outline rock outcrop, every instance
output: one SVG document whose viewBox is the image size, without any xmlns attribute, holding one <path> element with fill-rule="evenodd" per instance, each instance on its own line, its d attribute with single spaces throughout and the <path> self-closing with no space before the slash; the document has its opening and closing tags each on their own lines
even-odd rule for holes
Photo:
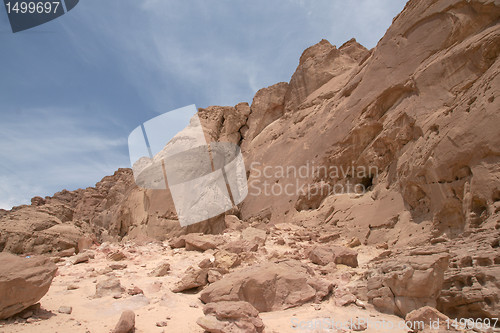
<svg viewBox="0 0 500 333">
<path fill-rule="evenodd" d="M 57 267 L 47 258 L 41 257 L 23 258 L 7 253 L 0 253 L 0 319 L 5 319 L 18 313 L 36 303 L 46 294 L 57 271 Z"/>
<path fill-rule="evenodd" d="M 272 311 L 285 309 L 300 305 L 309 302 L 322 299 L 328 295 L 332 289 L 332 284 L 324 283 L 318 283 L 317 278 L 311 276 L 312 270 L 299 262 L 291 260 L 278 263 L 268 263 L 250 267 L 243 270 L 225 275 L 222 279 L 210 285 L 204 289 L 200 296 L 201 300 L 206 303 L 225 301 L 244 301 L 249 303 L 260 312 Z"/>
<path fill-rule="evenodd" d="M 197 322 L 207 332 L 221 333 L 240 332 L 259 333 L 264 331 L 264 324 L 260 318 L 259 313 L 250 303 L 241 301 L 230 302 L 226 301 L 221 301 L 223 302 L 210 303 L 205 306 L 203 311 L 205 316 L 198 319 Z"/>
</svg>

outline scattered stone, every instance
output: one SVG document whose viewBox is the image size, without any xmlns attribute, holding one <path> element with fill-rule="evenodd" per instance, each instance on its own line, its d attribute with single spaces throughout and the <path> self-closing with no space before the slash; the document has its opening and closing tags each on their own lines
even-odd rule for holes
<svg viewBox="0 0 500 333">
<path fill-rule="evenodd" d="M 160 277 L 164 276 L 168 273 L 170 269 L 170 265 L 167 261 L 161 263 L 147 275 L 155 277 Z"/>
<path fill-rule="evenodd" d="M 160 322 L 156 322 L 156 326 L 159 327 L 164 327 L 168 326 L 168 322 L 166 321 L 158 321 Z"/>
<path fill-rule="evenodd" d="M 331 233 L 319 237 L 318 240 L 319 243 L 327 243 L 337 239 L 340 238 L 340 234 L 338 233 Z"/>
<path fill-rule="evenodd" d="M 71 314 L 72 312 L 72 307 L 70 306 L 61 306 L 60 308 L 59 306 L 58 312 L 64 314 Z"/>
<path fill-rule="evenodd" d="M 119 320 L 112 333 L 130 333 L 134 331 L 135 325 L 135 313 L 130 310 L 126 310 L 122 312 L 122 313 Z"/>
<path fill-rule="evenodd" d="M 201 269 L 195 268 L 191 266 L 186 271 L 183 277 L 176 284 L 172 290 L 175 293 L 199 287 L 204 286 L 208 283 L 208 269 Z"/>
<path fill-rule="evenodd" d="M 255 242 L 262 246 L 264 245 L 267 238 L 267 234 L 265 230 L 259 229 L 253 227 L 249 227 L 243 230 L 241 235 L 242 239 L 247 241 L 250 242 Z"/>
<path fill-rule="evenodd" d="M 110 264 L 109 267 L 113 270 L 122 270 L 126 268 L 127 268 L 127 264 L 123 263 L 112 263 L 114 264 Z"/>
<path fill-rule="evenodd" d="M 115 277 L 110 277 L 105 280 L 101 281 L 96 284 L 96 290 L 95 297 L 98 298 L 103 297 L 108 295 L 112 295 L 114 296 L 118 294 L 121 295 L 121 294 L 124 290 L 124 288 L 122 287 L 119 279 Z"/>
<path fill-rule="evenodd" d="M 214 249 L 218 247 L 219 241 L 216 240 L 215 236 L 211 235 L 203 234 L 189 234 L 184 236 L 185 243 L 185 247 L 187 251 L 199 251 L 203 252 L 209 249 Z"/>
<path fill-rule="evenodd" d="M 57 256 L 62 258 L 65 257 L 70 257 L 74 255 L 75 253 L 75 249 L 73 248 L 68 248 L 70 249 L 63 250 L 57 253 Z"/>
<path fill-rule="evenodd" d="M 70 261 L 73 265 L 77 265 L 76 264 L 88 262 L 90 259 L 89 255 L 86 253 L 81 253 L 73 257 Z"/>
<path fill-rule="evenodd" d="M 228 270 L 237 266 L 241 263 L 241 261 L 238 255 L 238 254 L 233 253 L 223 250 L 218 250 L 214 255 L 214 259 L 215 257 L 214 263 L 215 267 L 222 268 Z"/>
<path fill-rule="evenodd" d="M 120 261 L 126 259 L 125 253 L 124 255 L 121 251 L 115 251 L 111 253 L 106 257 L 110 260 L 115 261 Z"/>
<path fill-rule="evenodd" d="M 135 286 L 132 288 L 128 289 L 127 293 L 132 296 L 142 294 L 144 294 L 143 290 L 136 286 Z"/>
<path fill-rule="evenodd" d="M 227 229 L 232 230 L 242 230 L 244 225 L 243 223 L 237 216 L 233 215 L 226 215 L 225 218 L 225 224 Z"/>
<path fill-rule="evenodd" d="M 259 245 L 256 241 L 240 240 L 233 241 L 223 246 L 223 249 L 229 252 L 235 253 L 238 254 L 243 253 L 254 252 L 258 250 L 259 246 Z"/>
<path fill-rule="evenodd" d="M 347 247 L 352 248 L 356 247 L 361 245 L 361 244 L 360 240 L 356 237 L 352 238 L 346 245 Z"/>
<path fill-rule="evenodd" d="M 207 279 L 208 283 L 213 283 L 219 280 L 223 277 L 223 274 L 217 270 L 214 269 L 210 269 L 208 272 Z"/>
<path fill-rule="evenodd" d="M 185 236 L 182 236 L 174 238 L 169 242 L 169 246 L 173 249 L 186 247 L 185 246 L 186 244 L 185 240 Z"/>
<path fill-rule="evenodd" d="M 197 320 L 198 325 L 209 332 L 219 332 L 223 333 L 238 332 L 261 333 L 264 329 L 264 324 L 259 316 L 259 312 L 250 303 L 241 301 L 223 301 L 215 303 L 210 303 L 205 306 L 203 311 L 205 315 Z"/>
<path fill-rule="evenodd" d="M 214 264 L 215 258 L 211 257 L 213 258 L 206 258 L 201 261 L 198 265 L 199 268 L 209 268 L 214 266 Z"/>
<path fill-rule="evenodd" d="M 353 331 L 357 332 L 361 331 L 365 331 L 368 328 L 367 323 L 365 320 L 357 319 L 359 320 L 354 321 L 351 323 L 349 328 Z"/>
<path fill-rule="evenodd" d="M 313 263 L 324 266 L 332 262 L 336 264 L 343 264 L 354 268 L 358 266 L 357 256 L 357 252 L 348 248 L 337 246 L 328 247 L 324 246 L 315 246 L 309 253 L 309 258 Z"/>
</svg>

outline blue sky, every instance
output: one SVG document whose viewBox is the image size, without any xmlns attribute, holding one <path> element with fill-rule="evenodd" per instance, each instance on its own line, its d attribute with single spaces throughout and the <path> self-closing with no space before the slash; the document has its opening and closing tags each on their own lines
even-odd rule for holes
<svg viewBox="0 0 500 333">
<path fill-rule="evenodd" d="M 358 1 L 324 0 L 309 1 L 297 0 L 254 1 L 216 0 L 177 1 L 171 0 L 82 0 L 74 9 L 60 18 L 38 27 L 15 34 L 11 32 L 4 7 L 0 11 L 0 209 L 26 203 L 35 195 L 45 196 L 64 189 L 72 190 L 92 186 L 103 177 L 113 173 L 118 167 L 130 167 L 127 145 L 128 134 L 138 125 L 164 112 L 192 104 L 202 107 L 213 105 L 233 105 L 243 101 L 250 102 L 257 90 L 281 81 L 289 81 L 303 50 L 324 38 L 338 46 L 353 37 L 368 48 L 374 47 L 406 2 L 398 0 L 362 0 Z"/>
</svg>

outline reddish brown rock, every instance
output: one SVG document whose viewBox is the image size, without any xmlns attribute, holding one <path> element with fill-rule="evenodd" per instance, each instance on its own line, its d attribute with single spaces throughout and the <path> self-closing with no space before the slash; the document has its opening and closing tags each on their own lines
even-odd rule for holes
<svg viewBox="0 0 500 333">
<path fill-rule="evenodd" d="M 258 243 L 254 241 L 242 240 L 237 240 L 228 243 L 221 247 L 226 251 L 238 254 L 248 252 L 254 252 L 258 250 L 259 245 Z"/>
<path fill-rule="evenodd" d="M 200 299 L 205 303 L 225 301 L 245 301 L 250 303 L 258 310 L 262 312 L 280 310 L 300 305 L 315 300 L 318 291 L 313 287 L 318 285 L 314 283 L 308 284 L 311 270 L 306 266 L 297 261 L 290 260 L 278 263 L 268 263 L 252 266 L 242 270 L 225 275 L 222 279 L 206 287 L 201 294 Z M 324 293 L 322 286 L 320 291 Z"/>
<path fill-rule="evenodd" d="M 357 252 L 348 248 L 337 246 L 315 246 L 309 253 L 309 258 L 313 263 L 324 266 L 332 262 L 336 264 L 343 264 L 352 267 L 358 267 Z"/>
<path fill-rule="evenodd" d="M 134 331 L 135 327 L 135 314 L 133 311 L 129 310 L 124 310 L 126 311 L 123 311 L 112 333 L 130 333 Z"/>
<path fill-rule="evenodd" d="M 110 277 L 106 279 L 101 281 L 96 284 L 96 292 L 94 296 L 96 298 L 98 298 L 110 295 L 112 296 L 116 295 L 120 295 L 124 290 L 124 288 L 122 287 L 119 279 L 115 277 Z"/>
<path fill-rule="evenodd" d="M 199 287 L 204 286 L 208 283 L 208 269 L 203 268 L 201 269 L 199 268 L 189 267 L 184 274 L 184 275 L 176 284 L 172 290 L 174 292 L 180 292 L 191 289 Z"/>
<path fill-rule="evenodd" d="M 120 261 L 126 259 L 125 253 L 124 255 L 121 251 L 115 251 L 109 254 L 108 253 L 107 259 L 114 261 Z"/>
<path fill-rule="evenodd" d="M 149 273 L 149 276 L 160 277 L 164 276 L 169 272 L 170 268 L 170 264 L 167 262 L 162 262 L 153 270 Z"/>
<path fill-rule="evenodd" d="M 214 303 L 210 303 L 205 306 L 203 311 L 206 317 L 199 318 L 197 322 L 202 328 L 209 332 L 218 332 L 222 333 L 239 332 L 259 333 L 264 331 L 264 325 L 259 316 L 259 313 L 249 302 L 235 301 L 228 302 L 224 301 Z"/>
<path fill-rule="evenodd" d="M 0 319 L 5 319 L 23 310 L 36 303 L 46 294 L 57 271 L 57 267 L 51 262 L 49 258 L 41 257 L 22 258 L 8 253 L 0 253 Z"/>
<path fill-rule="evenodd" d="M 184 236 L 185 246 L 186 250 L 191 251 L 200 251 L 202 252 L 209 249 L 213 249 L 217 248 L 217 247 L 220 242 L 216 237 L 212 235 L 194 234 L 189 234 Z"/>
</svg>

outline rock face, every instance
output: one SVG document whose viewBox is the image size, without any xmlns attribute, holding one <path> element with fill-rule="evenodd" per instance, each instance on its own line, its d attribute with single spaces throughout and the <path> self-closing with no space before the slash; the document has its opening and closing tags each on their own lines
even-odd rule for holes
<svg viewBox="0 0 500 333">
<path fill-rule="evenodd" d="M 38 302 L 47 292 L 58 268 L 47 258 L 40 257 L 28 258 L 23 258 L 7 253 L 0 253 L 0 319 L 5 319 L 21 311 Z"/>
<path fill-rule="evenodd" d="M 500 233 L 485 230 L 469 235 L 465 234 L 455 240 L 444 243 L 450 251 L 451 258 L 449 267 L 444 276 L 444 282 L 440 296 L 437 301 L 437 309 L 445 313 L 452 318 L 470 318 L 497 318 L 500 314 L 499 296 L 500 292 L 500 258 L 499 247 Z"/>
<path fill-rule="evenodd" d="M 201 294 L 200 299 L 206 303 L 225 301 L 244 301 L 249 303 L 259 311 L 264 312 L 286 309 L 316 300 L 317 295 L 321 298 L 325 297 L 331 291 L 332 285 L 317 283 L 317 279 L 313 278 L 310 274 L 311 270 L 299 262 L 295 261 L 285 261 L 280 263 L 268 263 L 250 267 L 243 270 L 225 275 L 222 279 L 206 287 Z"/>
</svg>

